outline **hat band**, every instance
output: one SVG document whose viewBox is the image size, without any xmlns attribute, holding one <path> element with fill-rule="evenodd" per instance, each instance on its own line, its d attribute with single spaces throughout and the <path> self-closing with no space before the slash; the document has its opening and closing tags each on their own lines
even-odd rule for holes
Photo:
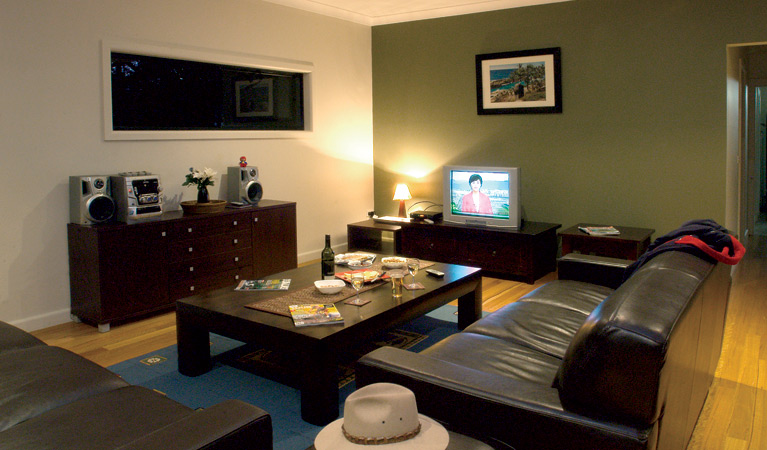
<svg viewBox="0 0 767 450">
<path fill-rule="evenodd" d="M 343 425 L 341 427 L 344 437 L 349 441 L 355 444 L 366 445 L 381 445 L 402 442 L 413 438 L 418 435 L 421 429 L 421 423 L 419 422 L 417 427 L 413 430 L 400 435 L 388 437 L 361 437 L 352 435 L 348 433 Z"/>
</svg>

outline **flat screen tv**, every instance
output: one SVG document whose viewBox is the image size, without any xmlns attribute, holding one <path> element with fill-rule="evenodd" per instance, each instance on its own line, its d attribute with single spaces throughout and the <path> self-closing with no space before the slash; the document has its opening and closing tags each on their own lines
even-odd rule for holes
<svg viewBox="0 0 767 450">
<path fill-rule="evenodd" d="M 443 170 L 443 220 L 447 222 L 461 223 L 469 225 L 505 227 L 512 229 L 519 229 L 521 225 L 521 209 L 519 200 L 520 182 L 520 169 L 511 167 L 446 166 Z"/>
</svg>

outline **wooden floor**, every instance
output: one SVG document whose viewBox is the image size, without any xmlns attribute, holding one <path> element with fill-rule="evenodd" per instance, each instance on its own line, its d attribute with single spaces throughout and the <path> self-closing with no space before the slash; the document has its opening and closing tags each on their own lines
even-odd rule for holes
<svg viewBox="0 0 767 450">
<path fill-rule="evenodd" d="M 735 272 L 728 312 L 724 344 L 716 376 L 687 450 L 747 450 L 767 449 L 767 339 L 767 237 L 754 237 L 749 244 L 747 253 Z M 83 324 L 67 323 L 32 333 L 49 344 L 67 348 L 105 367 L 174 344 L 176 340 L 174 313 L 168 313 L 132 323 L 113 327 L 109 333 L 100 333 L 93 327 Z M 489 278 L 483 278 L 483 311 L 494 311 L 556 277 L 551 273 L 533 285 Z"/>
</svg>

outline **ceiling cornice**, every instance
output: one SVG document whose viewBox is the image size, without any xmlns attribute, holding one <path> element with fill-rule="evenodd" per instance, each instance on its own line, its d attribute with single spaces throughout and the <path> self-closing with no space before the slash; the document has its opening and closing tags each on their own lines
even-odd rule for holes
<svg viewBox="0 0 767 450">
<path fill-rule="evenodd" d="M 379 10 L 374 13 L 360 9 L 354 10 L 353 2 L 349 3 L 337 0 L 263 0 L 268 2 L 303 10 L 369 26 L 373 26 L 460 15 L 521 7 L 568 1 L 574 0 L 502 0 L 466 1 L 461 4 L 446 7 L 434 6 L 409 7 L 406 5 L 415 5 L 412 1 L 404 0 L 395 8 L 390 13 Z M 388 2 L 392 4 L 397 2 Z"/>
</svg>

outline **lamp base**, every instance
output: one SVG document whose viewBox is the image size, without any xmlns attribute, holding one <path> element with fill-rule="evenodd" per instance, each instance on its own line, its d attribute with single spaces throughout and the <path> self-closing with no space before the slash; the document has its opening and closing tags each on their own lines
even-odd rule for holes
<svg viewBox="0 0 767 450">
<path fill-rule="evenodd" d="M 407 216 L 406 212 L 405 201 L 404 200 L 400 200 L 400 203 L 398 217 L 406 218 Z"/>
</svg>

